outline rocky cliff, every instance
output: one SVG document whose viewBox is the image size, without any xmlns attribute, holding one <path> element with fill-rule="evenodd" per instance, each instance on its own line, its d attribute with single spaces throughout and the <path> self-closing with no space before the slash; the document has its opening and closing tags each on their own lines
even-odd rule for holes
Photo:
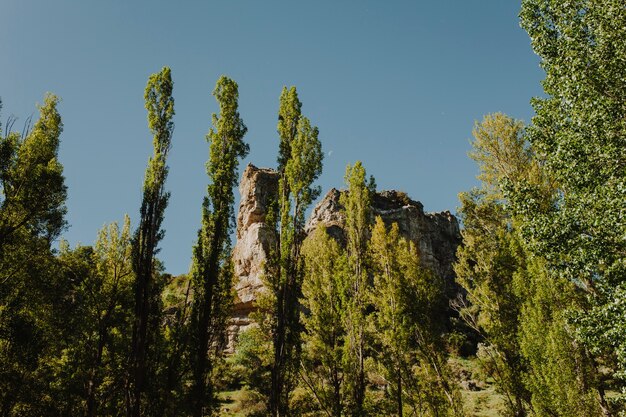
<svg viewBox="0 0 626 417">
<path fill-rule="evenodd" d="M 277 193 L 278 183 L 278 175 L 274 170 L 258 168 L 249 164 L 244 171 L 239 188 L 241 198 L 237 220 L 237 240 L 233 255 L 235 267 L 235 287 L 237 294 L 234 311 L 229 333 L 229 345 L 231 346 L 238 333 L 252 324 L 249 314 L 254 311 L 256 297 L 259 291 L 263 291 L 262 273 L 263 263 L 267 257 L 267 250 L 274 236 L 270 227 L 265 223 L 267 211 L 268 200 Z M 403 236 L 414 241 L 419 249 L 421 262 L 445 280 L 451 295 L 454 291 L 454 273 L 452 268 L 456 250 L 461 241 L 458 222 L 451 212 L 425 213 L 420 202 L 412 200 L 404 193 L 396 191 L 382 191 L 373 196 L 372 211 L 375 216 L 380 216 L 388 224 L 397 223 Z M 306 227 L 307 234 L 321 223 L 326 226 L 329 232 L 340 241 L 344 240 L 343 232 L 344 218 L 340 201 L 341 191 L 333 188 L 313 210 Z"/>
<path fill-rule="evenodd" d="M 263 284 L 261 277 L 263 264 L 267 257 L 269 245 L 275 237 L 270 227 L 265 223 L 269 199 L 277 194 L 279 177 L 276 171 L 269 169 L 258 168 L 250 163 L 243 172 L 239 188 L 241 198 L 237 218 L 237 240 L 233 253 L 236 296 L 233 315 L 229 329 L 229 339 L 228 344 L 231 348 L 238 333 L 252 324 L 249 314 L 254 310 L 254 304 L 258 292 L 262 290 Z"/>
<path fill-rule="evenodd" d="M 374 195 L 372 203 L 372 215 L 381 217 L 388 227 L 393 223 L 397 223 L 402 236 L 415 242 L 419 252 L 421 263 L 443 278 L 452 288 L 454 281 L 454 272 L 452 266 L 455 259 L 456 250 L 461 241 L 458 220 L 448 211 L 433 213 L 425 213 L 421 203 L 410 199 L 405 193 L 393 190 L 379 192 Z M 326 227 L 329 233 L 340 241 L 344 241 L 344 218 L 340 201 L 341 190 L 332 189 L 314 209 L 306 227 L 307 234 L 311 232 L 320 223 Z"/>
</svg>

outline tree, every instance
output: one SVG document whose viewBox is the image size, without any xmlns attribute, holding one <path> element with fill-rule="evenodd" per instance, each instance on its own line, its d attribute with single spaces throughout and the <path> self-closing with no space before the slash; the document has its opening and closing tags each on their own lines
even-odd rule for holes
<svg viewBox="0 0 626 417">
<path fill-rule="evenodd" d="M 0 251 L 7 247 L 18 230 L 25 229 L 32 235 L 44 237 L 50 242 L 59 236 L 66 224 L 64 218 L 66 211 L 65 203 L 67 191 L 64 181 L 62 165 L 58 161 L 59 138 L 63 130 L 61 117 L 57 110 L 59 99 L 50 93 L 44 97 L 44 104 L 39 107 L 40 116 L 30 132 L 23 136 L 11 130 L 13 122 L 9 121 L 5 136 L 0 138 Z"/>
<path fill-rule="evenodd" d="M 526 369 L 517 338 L 520 312 L 522 301 L 514 288 L 514 274 L 524 267 L 524 258 L 511 231 L 511 215 L 505 210 L 503 184 L 516 181 L 529 175 L 531 163 L 531 155 L 524 141 L 522 123 L 502 114 L 487 115 L 481 124 L 477 123 L 473 132 L 475 138 L 470 156 L 479 164 L 482 187 L 459 195 L 462 204 L 460 212 L 464 227 L 462 232 L 463 244 L 457 251 L 458 259 L 454 267 L 458 282 L 467 292 L 467 299 L 471 304 L 460 310 L 461 315 L 471 327 L 479 333 L 484 340 L 480 355 L 488 372 L 494 379 L 506 399 L 507 410 L 514 416 L 525 416 L 530 402 L 530 394 L 523 384 L 522 376 Z"/>
<path fill-rule="evenodd" d="M 134 278 L 131 264 L 130 219 L 126 215 L 121 233 L 116 222 L 100 231 L 93 254 L 96 271 L 92 278 L 84 280 L 84 291 L 87 317 L 94 326 L 82 337 L 86 345 L 84 352 L 88 354 L 86 405 L 86 416 L 98 415 L 98 405 L 105 405 L 113 409 L 122 407 L 122 399 L 118 397 L 114 399 L 112 393 L 119 392 L 122 386 L 124 358 L 128 341 L 128 333 L 132 308 L 132 283 Z M 105 380 L 105 386 L 101 386 Z"/>
<path fill-rule="evenodd" d="M 207 172 L 211 181 L 202 208 L 202 227 L 198 234 L 198 240 L 193 252 L 191 275 L 194 297 L 192 313 L 192 324 L 194 328 L 192 363 L 193 383 L 191 397 L 193 416 L 205 416 L 204 409 L 214 406 L 212 385 L 210 379 L 213 366 L 209 353 L 209 349 L 221 350 L 226 324 L 232 301 L 232 271 L 230 234 L 234 224 L 234 198 L 233 187 L 237 185 L 239 160 L 247 155 L 250 147 L 242 141 L 247 129 L 238 113 L 238 85 L 232 80 L 222 75 L 217 82 L 213 94 L 221 107 L 219 116 L 212 114 L 213 127 L 206 138 L 210 143 L 210 156 L 207 165 Z"/>
<path fill-rule="evenodd" d="M 29 131 L 28 123 L 22 134 L 12 131 L 15 120 L 10 118 L 3 137 L 0 133 L 0 415 L 45 415 L 52 408 L 50 390 L 51 370 L 45 358 L 55 354 L 59 344 L 59 330 L 63 323 L 55 309 L 60 299 L 58 266 L 51 249 L 51 242 L 58 237 L 64 228 L 66 190 L 62 166 L 58 160 L 58 148 L 63 126 L 57 107 L 59 99 L 48 93 L 39 109 L 39 118 Z"/>
<path fill-rule="evenodd" d="M 302 379 L 306 387 L 312 392 L 320 407 L 329 416 L 342 417 L 348 401 L 344 384 L 346 377 L 343 361 L 343 352 L 345 341 L 345 298 L 346 260 L 343 251 L 337 242 L 328 235 L 324 227 L 320 226 L 305 240 L 302 251 L 305 259 L 305 275 L 303 285 L 302 305 L 305 312 L 301 313 L 304 330 L 303 336 Z"/>
<path fill-rule="evenodd" d="M 295 86 L 289 88 L 283 87 L 279 100 L 279 112 L 277 130 L 279 134 L 279 154 L 277 159 L 279 172 L 283 172 L 291 156 L 291 146 L 297 134 L 297 128 L 301 115 L 302 104 L 299 100 Z"/>
<path fill-rule="evenodd" d="M 398 258 L 399 252 L 399 245 L 406 245 L 406 241 L 400 240 L 398 227 L 395 222 L 388 234 L 381 218 L 377 217 L 372 233 L 371 246 L 374 275 L 373 287 L 371 293 L 371 301 L 375 310 L 372 317 L 375 338 L 380 346 L 379 358 L 385 369 L 385 375 L 390 384 L 390 390 L 396 401 L 393 414 L 402 417 L 404 406 L 404 395 L 406 380 L 411 378 L 410 374 L 412 350 L 410 344 L 410 337 L 409 318 L 406 311 L 406 302 L 403 291 L 406 287 L 407 276 L 401 269 Z"/>
<path fill-rule="evenodd" d="M 483 339 L 483 349 L 478 350 L 488 372 L 495 380 L 500 391 L 504 394 L 509 412 L 516 416 L 524 416 L 530 398 L 522 380 L 522 375 L 526 368 L 520 350 L 517 338 L 521 301 L 514 288 L 514 274 L 523 267 L 523 262 L 513 243 L 514 238 L 508 229 L 507 214 L 500 205 L 489 198 L 484 191 L 476 190 L 470 193 L 462 193 L 460 197 L 462 205 L 460 212 L 464 227 L 462 232 L 463 246 L 458 249 L 455 270 L 458 282 L 467 292 L 467 299 L 471 305 L 460 310 L 461 315 L 471 327 L 479 333 Z"/>
<path fill-rule="evenodd" d="M 623 261 L 626 250 L 626 224 L 623 220 L 626 207 L 624 195 L 626 175 L 624 110 L 626 106 L 626 47 L 622 41 L 626 35 L 626 10 L 619 0 L 555 2 L 544 0 L 524 0 L 522 4 L 521 25 L 529 34 L 533 50 L 539 55 L 546 77 L 542 84 L 547 97 L 533 99 L 532 103 L 536 113 L 529 128 L 529 139 L 536 151 L 545 161 L 546 170 L 558 180 L 559 190 L 548 210 L 537 210 L 533 205 L 534 188 L 530 186 L 519 192 L 516 207 L 524 214 L 523 231 L 534 253 L 544 256 L 552 277 L 561 276 L 586 290 L 594 308 L 575 319 L 582 341 L 597 355 L 616 358 L 618 362 L 615 376 L 623 379 L 626 374 L 626 345 L 624 321 L 616 318 L 626 316 L 624 297 L 626 285 L 626 265 Z"/>
<path fill-rule="evenodd" d="M 554 279 L 550 277 L 542 259 L 527 255 L 527 266 L 515 276 L 517 289 L 524 301 L 521 308 L 519 342 L 521 351 L 528 364 L 528 370 L 524 376 L 525 385 L 532 395 L 531 400 L 533 410 L 536 416 L 604 416 L 603 408 L 607 409 L 600 376 L 588 352 L 577 339 L 575 329 L 568 319 L 568 315 L 587 306 L 582 292 L 571 282 L 558 278 Z"/>
<path fill-rule="evenodd" d="M 320 193 L 319 188 L 312 185 L 321 173 L 323 155 L 318 137 L 318 129 L 312 126 L 307 118 L 300 115 L 301 104 L 298 98 L 296 88 L 292 87 L 288 90 L 284 87 L 280 98 L 278 130 L 280 138 L 280 144 L 278 161 L 280 174 L 278 199 L 274 205 L 273 213 L 268 216 L 268 223 L 274 223 L 277 237 L 275 245 L 271 250 L 265 269 L 265 278 L 270 292 L 267 310 L 274 354 L 271 376 L 272 380 L 269 406 L 271 414 L 275 416 L 283 416 L 289 414 L 289 395 L 293 387 L 298 365 L 298 353 L 300 346 L 299 298 L 300 298 L 303 273 L 302 260 L 300 252 L 304 235 L 305 211 Z"/>
<path fill-rule="evenodd" d="M 129 416 L 138 417 L 142 414 L 142 396 L 146 388 L 146 380 L 148 364 L 146 360 L 148 354 L 150 339 L 148 328 L 154 314 L 152 307 L 156 289 L 153 280 L 156 268 L 154 256 L 157 251 L 157 247 L 164 234 L 161 226 L 170 194 L 164 190 L 164 186 L 168 171 L 166 163 L 171 144 L 171 139 L 174 126 L 172 119 L 174 112 L 174 100 L 172 96 L 173 85 L 170 68 L 164 67 L 161 71 L 150 76 L 145 90 L 145 106 L 148 112 L 148 125 L 153 136 L 153 155 L 149 160 L 145 175 L 139 225 L 132 240 L 133 269 L 136 281 L 134 286 L 135 302 L 129 382 L 128 387 L 128 407 L 127 412 Z"/>
<path fill-rule="evenodd" d="M 57 308 L 66 323 L 56 337 L 62 340 L 60 349 L 48 358 L 48 363 L 54 370 L 55 402 L 59 412 L 66 414 L 82 414 L 86 416 L 107 415 L 114 414 L 124 407 L 124 397 L 123 392 L 126 364 L 130 339 L 129 333 L 132 315 L 132 285 L 134 278 L 131 264 L 130 219 L 126 216 L 121 232 L 116 223 L 106 226 L 99 232 L 95 246 L 78 246 L 71 250 L 66 241 L 61 244 L 59 258 L 61 280 L 60 291 L 61 296 Z"/>
<path fill-rule="evenodd" d="M 364 407 L 366 388 L 365 361 L 366 357 L 366 329 L 367 325 L 366 314 L 369 287 L 368 276 L 368 258 L 367 247 L 370 234 L 372 187 L 368 187 L 366 180 L 366 171 L 359 160 L 352 166 L 348 165 L 346 169 L 345 180 L 348 189 L 340 196 L 340 202 L 344 208 L 345 218 L 346 252 L 348 271 L 347 281 L 345 285 L 345 316 L 346 338 L 344 356 L 347 368 L 346 385 L 351 397 L 349 409 L 354 416 L 364 416 Z"/>
<path fill-rule="evenodd" d="M 377 351 L 375 357 L 381 366 L 392 397 L 388 409 L 390 414 L 402 416 L 406 407 L 411 409 L 414 415 L 462 415 L 459 398 L 451 382 L 446 362 L 445 348 L 442 336 L 445 325 L 441 319 L 445 311 L 443 281 L 427 271 L 420 265 L 417 251 L 413 243 L 400 237 L 398 225 L 394 223 L 388 231 L 381 218 L 377 216 L 370 243 L 373 275 L 373 286 L 370 294 L 373 310 L 371 322 L 374 345 Z"/>
<path fill-rule="evenodd" d="M 604 401 L 598 372 L 587 351 L 576 339 L 572 326 L 566 320 L 567 315 L 586 309 L 587 305 L 580 291 L 562 279 L 550 280 L 545 260 L 541 255 L 533 255 L 519 231 L 524 219 L 514 207 L 520 191 L 530 186 L 535 191 L 533 205 L 539 211 L 549 210 L 558 186 L 546 168 L 544 162 L 526 140 L 523 123 L 502 114 L 487 115 L 474 130 L 475 139 L 470 156 L 477 161 L 480 169 L 481 188 L 461 194 L 464 246 L 458 251 L 457 279 L 466 290 L 470 305 L 461 310 L 461 315 L 485 338 L 480 352 L 487 369 L 505 395 L 508 411 L 522 415 L 528 412 L 545 416 L 598 415 Z"/>
</svg>

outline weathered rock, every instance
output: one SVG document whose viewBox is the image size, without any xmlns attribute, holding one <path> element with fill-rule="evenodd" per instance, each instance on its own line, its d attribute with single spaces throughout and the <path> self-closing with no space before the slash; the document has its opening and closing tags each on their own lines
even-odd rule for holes
<svg viewBox="0 0 626 417">
<path fill-rule="evenodd" d="M 248 315 L 254 310 L 257 296 L 263 289 L 262 274 L 263 263 L 267 259 L 268 249 L 275 236 L 271 228 L 265 223 L 269 201 L 275 196 L 278 190 L 278 175 L 275 170 L 258 168 L 250 164 L 245 168 L 240 185 L 241 200 L 237 220 L 237 242 L 235 246 L 233 256 L 235 267 L 235 287 L 237 294 L 233 316 L 229 330 L 229 346 L 232 347 L 238 333 L 254 324 Z M 422 264 L 431 269 L 445 280 L 450 294 L 454 292 L 454 274 L 452 266 L 457 248 L 461 241 L 457 219 L 448 211 L 437 213 L 425 213 L 421 203 L 410 199 L 405 193 L 394 191 L 381 191 L 374 196 L 372 204 L 373 216 L 380 216 L 387 224 L 398 223 L 401 234 L 416 243 Z M 343 229 L 345 221 L 340 200 L 341 191 L 332 188 L 313 210 L 306 227 L 307 234 L 316 228 L 318 224 L 323 224 L 331 235 L 341 242 L 345 242 Z"/>
<path fill-rule="evenodd" d="M 255 309 L 254 305 L 258 292 L 263 289 L 262 274 L 263 263 L 267 258 L 268 249 L 271 242 L 275 238 L 271 228 L 265 222 L 268 205 L 268 200 L 277 194 L 279 176 L 274 170 L 258 168 L 249 163 L 243 173 L 239 188 L 241 197 L 237 220 L 237 240 L 233 253 L 236 296 L 233 315 L 229 328 L 229 346 L 232 347 L 238 333 L 252 324 L 249 314 Z"/>
<path fill-rule="evenodd" d="M 451 291 L 454 287 L 454 272 L 452 266 L 455 260 L 456 250 L 461 241 L 458 220 L 449 212 L 425 213 L 421 203 L 410 199 L 405 193 L 397 191 L 383 191 L 375 194 L 372 203 L 372 215 L 381 217 L 388 226 L 396 222 L 402 236 L 414 241 L 419 251 L 421 263 L 444 279 Z M 341 241 L 345 241 L 343 230 L 345 219 L 341 211 L 343 207 L 340 202 L 341 191 L 332 189 L 314 209 L 306 227 L 308 234 L 321 223 L 326 227 L 330 235 Z"/>
</svg>

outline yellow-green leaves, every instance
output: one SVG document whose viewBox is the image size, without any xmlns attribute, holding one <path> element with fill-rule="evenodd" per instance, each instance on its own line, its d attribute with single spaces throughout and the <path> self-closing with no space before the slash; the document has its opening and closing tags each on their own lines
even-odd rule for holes
<svg viewBox="0 0 626 417">
<path fill-rule="evenodd" d="M 321 143 L 318 139 L 318 131 L 317 127 L 311 126 L 309 119 L 305 117 L 301 117 L 297 125 L 297 132 L 291 144 L 291 156 L 287 162 L 285 168 L 285 172 L 290 192 L 298 199 L 298 204 L 304 206 L 310 205 L 315 198 L 319 195 L 320 191 L 319 187 L 312 187 L 312 183 L 321 175 L 323 155 L 321 148 Z"/>
<path fill-rule="evenodd" d="M 190 320 L 191 342 L 188 347 L 191 365 L 191 380 L 192 386 L 187 399 L 190 404 L 194 415 L 202 415 L 205 409 L 215 406 L 213 395 L 213 384 L 211 374 L 222 353 L 222 341 L 225 337 L 226 325 L 233 301 L 232 292 L 233 266 L 231 260 L 231 249 L 230 234 L 233 226 L 234 200 L 233 187 L 237 184 L 239 160 L 247 155 L 249 148 L 243 139 L 247 129 L 238 112 L 238 100 L 239 96 L 237 83 L 228 77 L 223 76 L 218 79 L 213 94 L 218 103 L 220 112 L 212 115 L 212 125 L 206 138 L 209 143 L 209 159 L 206 165 L 207 173 L 210 181 L 202 207 L 202 225 L 198 233 L 198 240 L 194 247 L 190 277 L 194 296 Z"/>
<path fill-rule="evenodd" d="M 486 115 L 481 123 L 476 123 L 473 131 L 474 141 L 472 145 L 473 149 L 468 155 L 478 163 L 480 171 L 478 178 L 484 185 L 502 193 L 502 186 L 505 181 L 518 181 L 528 175 L 531 156 L 527 143 L 524 137 L 524 126 L 522 122 L 500 113 Z"/>
<path fill-rule="evenodd" d="M 284 86 L 281 93 L 277 128 L 280 139 L 278 161 L 278 168 L 281 172 L 291 156 L 291 143 L 296 136 L 298 124 L 301 114 L 301 110 L 302 104 L 298 98 L 296 87 L 293 86 L 288 89 Z"/>
<path fill-rule="evenodd" d="M 57 109 L 59 99 L 51 94 L 46 94 L 43 105 L 39 106 L 40 117 L 35 123 L 32 130 L 23 139 L 18 133 L 8 132 L 7 137 L 0 137 L 0 199 L 2 206 L 0 213 L 0 245 L 18 229 L 25 228 L 35 235 L 42 235 L 51 239 L 57 238 L 65 225 L 64 216 L 66 212 L 65 201 L 67 193 L 63 175 L 63 168 L 58 159 L 59 138 L 64 127 Z"/>
</svg>

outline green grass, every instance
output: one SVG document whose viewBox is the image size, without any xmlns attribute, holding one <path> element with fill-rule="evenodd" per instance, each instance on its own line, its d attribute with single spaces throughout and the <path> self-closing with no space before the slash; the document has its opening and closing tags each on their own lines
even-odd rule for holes
<svg viewBox="0 0 626 417">
<path fill-rule="evenodd" d="M 242 390 L 238 390 L 236 391 L 227 391 L 221 392 L 218 396 L 221 402 L 219 415 L 226 417 L 241 417 L 246 416 L 241 409 L 241 398 Z"/>
<path fill-rule="evenodd" d="M 474 391 L 464 390 L 461 392 L 464 402 L 465 411 L 468 417 L 494 417 L 501 416 L 504 406 L 502 396 L 496 392 L 493 386 L 479 391 Z"/>
<path fill-rule="evenodd" d="M 504 397 L 496 391 L 493 381 L 482 379 L 477 359 L 470 359 L 454 357 L 450 359 L 451 368 L 461 384 L 460 392 L 463 400 L 466 417 L 498 417 L 503 415 L 504 407 Z M 246 403 L 250 404 L 250 397 L 248 392 L 243 390 L 224 391 L 219 394 L 219 398 L 222 403 L 220 407 L 219 415 L 225 417 L 245 417 L 247 414 L 245 409 Z"/>
<path fill-rule="evenodd" d="M 492 380 L 482 378 L 477 359 L 469 359 L 456 357 L 450 359 L 450 364 L 461 385 L 461 393 L 467 417 L 497 417 L 503 415 L 504 407 L 504 399 L 502 395 L 497 392 Z"/>
<path fill-rule="evenodd" d="M 223 391 L 218 396 L 221 402 L 219 415 L 225 417 L 237 417 L 258 416 L 267 415 L 263 399 L 258 393 L 244 388 L 244 389 L 229 391 Z"/>
</svg>

